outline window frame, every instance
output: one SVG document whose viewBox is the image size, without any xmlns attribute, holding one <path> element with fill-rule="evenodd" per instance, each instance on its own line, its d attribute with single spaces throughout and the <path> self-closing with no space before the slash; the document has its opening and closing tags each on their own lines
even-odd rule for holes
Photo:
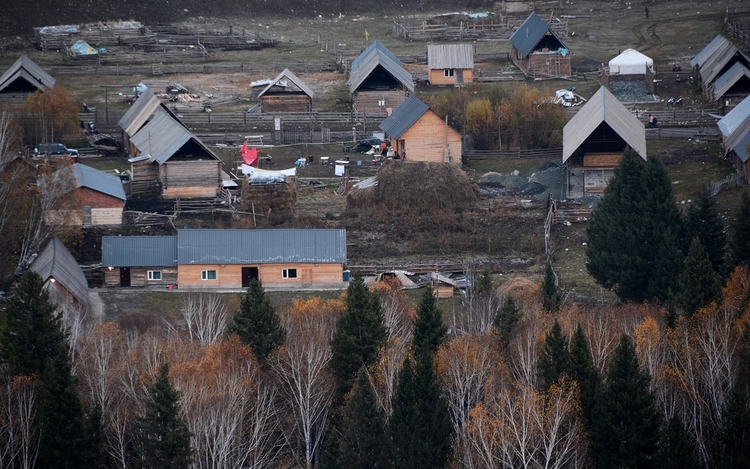
<svg viewBox="0 0 750 469">
<path fill-rule="evenodd" d="M 218 277 L 217 270 L 210 270 L 206 269 L 208 270 L 201 270 L 201 280 L 204 281 L 213 281 L 218 279 Z M 213 278 L 211 278 L 211 273 L 213 273 Z"/>
<path fill-rule="evenodd" d="M 163 275 L 161 270 L 148 270 L 147 273 L 147 280 L 152 281 L 159 281 L 163 280 Z M 153 275 L 154 274 L 158 274 L 158 278 Z"/>
<path fill-rule="evenodd" d="M 447 78 L 451 78 L 455 76 L 455 69 L 444 69 L 444 77 Z"/>
<path fill-rule="evenodd" d="M 298 269 L 296 268 L 288 268 L 286 269 L 282 269 L 282 278 L 285 279 L 297 279 L 298 277 Z M 292 274 L 294 275 L 289 275 Z"/>
</svg>

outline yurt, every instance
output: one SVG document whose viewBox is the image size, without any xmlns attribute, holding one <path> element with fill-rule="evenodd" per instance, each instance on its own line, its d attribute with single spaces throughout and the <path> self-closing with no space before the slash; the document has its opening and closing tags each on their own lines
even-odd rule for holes
<svg viewBox="0 0 750 469">
<path fill-rule="evenodd" d="M 609 61 L 609 75 L 642 75 L 646 73 L 646 68 L 647 68 L 653 71 L 653 60 L 647 56 L 633 49 L 628 49 Z"/>
</svg>

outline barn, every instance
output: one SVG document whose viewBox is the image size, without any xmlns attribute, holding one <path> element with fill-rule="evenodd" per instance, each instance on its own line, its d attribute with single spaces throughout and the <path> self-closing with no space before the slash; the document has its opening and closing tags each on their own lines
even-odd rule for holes
<svg viewBox="0 0 750 469">
<path fill-rule="evenodd" d="M 543 79 L 566 77 L 572 76 L 571 61 L 571 54 L 569 49 L 558 35 L 536 13 L 532 12 L 516 31 L 510 37 L 512 61 L 523 71 L 526 76 Z"/>
<path fill-rule="evenodd" d="M 85 165 L 76 163 L 71 166 L 66 166 L 52 174 L 50 178 L 41 180 L 40 184 L 50 184 L 53 190 L 62 194 L 52 208 L 45 213 L 45 219 L 49 221 L 56 220 L 62 220 L 66 224 L 86 226 L 121 225 L 126 197 L 120 178 Z"/>
<path fill-rule="evenodd" d="M 412 75 L 404 69 L 400 60 L 377 40 L 369 46 L 352 62 L 348 85 L 353 99 L 353 107 L 356 112 L 371 114 L 385 114 L 401 105 L 414 90 L 414 85 Z"/>
<path fill-rule="evenodd" d="M 453 85 L 473 82 L 474 62 L 474 47 L 470 44 L 443 44 L 441 45 L 428 45 L 427 50 L 429 81 L 431 85 Z"/>
<path fill-rule="evenodd" d="M 152 92 L 147 88 L 135 101 L 117 124 L 121 128 L 123 143 L 128 155 L 135 156 L 138 149 L 129 140 L 152 118 L 158 109 L 168 113 L 175 119 L 177 119 L 169 108 Z"/>
<path fill-rule="evenodd" d="M 461 166 L 462 146 L 462 137 L 460 133 L 451 127 L 424 103 L 412 95 L 387 118 L 380 124 L 380 128 L 390 138 L 396 154 L 414 161 L 437 162 L 450 162 Z"/>
<path fill-rule="evenodd" d="M 28 57 L 24 54 L 0 76 L 0 100 L 5 101 L 21 101 L 25 100 L 27 95 L 36 91 L 43 91 L 46 89 L 54 87 L 56 80 Z"/>
<path fill-rule="evenodd" d="M 718 121 L 718 125 L 721 136 L 725 157 L 730 159 L 738 172 L 744 175 L 746 181 L 750 183 L 750 97 L 747 97 Z"/>
<path fill-rule="evenodd" d="M 314 93 L 308 86 L 293 73 L 289 70 L 285 69 L 262 90 L 258 95 L 261 107 L 261 111 L 265 113 L 280 112 L 311 112 Z M 286 86 L 276 86 L 286 80 Z"/>
<path fill-rule="evenodd" d="M 696 73 L 697 82 L 702 88 L 707 97 L 711 98 L 711 87 L 716 79 L 725 73 L 736 63 L 740 63 L 750 69 L 750 59 L 743 53 L 731 42 L 727 39 L 720 35 L 715 38 L 705 47 L 691 60 L 690 65 Z"/>
<path fill-rule="evenodd" d="M 70 306 L 88 309 L 88 284 L 84 273 L 74 258 L 57 236 L 53 236 L 49 243 L 37 256 L 29 267 L 30 270 L 39 274 L 44 282 L 44 287 L 50 294 L 50 299 L 63 308 Z"/>
<path fill-rule="evenodd" d="M 741 63 L 737 62 L 723 74 L 717 78 L 711 87 L 711 98 L 715 105 L 722 115 L 726 115 L 735 107 L 747 97 L 750 96 L 750 69 Z"/>
<path fill-rule="evenodd" d="M 157 109 L 152 119 L 147 123 L 130 139 L 137 150 L 138 157 L 130 160 L 132 165 L 132 179 L 134 183 L 149 182 L 159 182 L 161 197 L 169 199 L 182 198 L 210 198 L 220 195 L 222 180 L 220 158 L 192 133 L 175 117 L 162 109 Z"/>
<path fill-rule="evenodd" d="M 602 86 L 563 128 L 563 161 L 567 168 L 567 189 L 566 193 L 568 198 L 578 198 L 588 195 L 601 194 L 612 176 L 625 149 L 630 146 L 645 160 L 647 156 L 646 150 L 645 127 L 612 93 Z"/>
</svg>

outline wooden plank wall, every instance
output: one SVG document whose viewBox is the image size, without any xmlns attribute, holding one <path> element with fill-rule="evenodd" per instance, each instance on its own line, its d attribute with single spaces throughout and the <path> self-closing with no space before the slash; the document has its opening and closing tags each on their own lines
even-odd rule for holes
<svg viewBox="0 0 750 469">
<path fill-rule="evenodd" d="M 150 163 L 147 161 L 142 161 L 131 164 L 131 177 L 133 182 L 151 182 L 159 180 L 159 169 L 157 163 Z"/>
<path fill-rule="evenodd" d="M 444 162 L 445 126 L 445 121 L 429 109 L 417 122 L 402 135 L 399 141 L 404 140 L 407 159 L 417 161 L 436 162 L 440 163 Z M 462 142 L 461 134 L 449 126 L 448 131 L 448 145 L 452 162 L 461 166 Z M 396 149 L 400 154 L 402 150 L 397 142 Z"/>
<path fill-rule="evenodd" d="M 393 91 L 359 91 L 354 94 L 354 108 L 357 112 L 372 113 L 378 114 L 384 112 L 385 109 L 390 108 L 395 111 L 408 97 L 408 91 L 402 90 L 397 90 Z M 381 107 L 379 104 L 380 101 L 385 101 L 385 106 Z"/>
<path fill-rule="evenodd" d="M 220 162 L 212 159 L 209 160 L 169 161 L 159 167 L 160 177 L 162 185 L 162 196 L 166 198 L 176 198 L 180 197 L 193 198 L 217 197 L 220 191 L 221 179 Z"/>
<path fill-rule="evenodd" d="M 284 112 L 312 112 L 311 98 L 304 94 L 275 94 L 269 95 L 267 94 L 261 97 L 261 109 L 263 113 Z"/>
<path fill-rule="evenodd" d="M 298 288 L 311 286 L 326 287 L 343 287 L 343 264 L 308 264 L 294 263 L 284 264 L 243 265 L 178 265 L 178 281 L 181 289 L 208 289 L 225 288 L 238 289 L 242 288 L 242 267 L 259 267 L 259 278 L 265 287 L 276 287 Z M 292 279 L 282 279 L 282 269 L 297 268 L 298 278 Z M 201 274 L 202 270 L 215 270 L 217 274 L 217 280 L 201 280 Z"/>
<path fill-rule="evenodd" d="M 583 166 L 586 167 L 609 167 L 611 168 L 617 166 L 619 160 L 622 156 L 622 153 L 615 152 L 611 153 L 593 153 L 589 152 L 584 155 Z"/>
<path fill-rule="evenodd" d="M 532 51 L 527 60 L 527 71 L 531 73 L 562 77 L 567 76 L 572 76 L 571 69 L 571 56 L 569 53 L 565 58 L 558 53 L 533 53 Z"/>
<path fill-rule="evenodd" d="M 176 267 L 135 267 L 130 270 L 131 287 L 162 286 L 166 287 L 171 284 L 177 284 L 178 276 Z M 104 287 L 120 287 L 120 269 L 116 268 L 109 270 L 106 266 L 102 266 L 102 270 L 104 274 Z M 162 271 L 162 280 L 147 280 L 147 271 Z"/>
<path fill-rule="evenodd" d="M 122 206 L 118 208 L 92 208 L 91 213 L 91 225 L 122 225 L 123 208 Z"/>
</svg>

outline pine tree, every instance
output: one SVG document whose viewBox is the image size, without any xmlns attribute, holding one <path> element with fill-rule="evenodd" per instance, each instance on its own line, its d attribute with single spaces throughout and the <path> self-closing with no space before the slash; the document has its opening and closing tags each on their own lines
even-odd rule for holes
<svg viewBox="0 0 750 469">
<path fill-rule="evenodd" d="M 497 336 L 502 348 L 506 348 L 510 340 L 510 336 L 514 327 L 523 316 L 522 312 L 515 302 L 511 295 L 507 295 L 502 307 L 497 312 L 493 320 L 493 333 Z"/>
<path fill-rule="evenodd" d="M 234 317 L 233 321 L 229 328 L 229 333 L 237 334 L 243 343 L 249 345 L 258 359 L 263 363 L 272 351 L 284 343 L 286 336 L 286 331 L 282 325 L 275 309 L 271 304 L 259 279 L 251 279 L 248 289 L 240 302 L 240 310 Z"/>
<path fill-rule="evenodd" d="M 695 449 L 695 445 L 690 436 L 685 429 L 679 416 L 675 413 L 669 420 L 663 429 L 661 435 L 659 455 L 659 469 L 700 469 L 700 465 L 698 459 Z"/>
<path fill-rule="evenodd" d="M 413 348 L 418 361 L 420 355 L 427 355 L 431 356 L 435 354 L 440 346 L 446 340 L 447 327 L 443 324 L 441 312 L 437 305 L 437 301 L 432 288 L 428 286 L 422 293 L 417 309 L 413 333 Z"/>
<path fill-rule="evenodd" d="M 353 392 L 345 406 L 342 427 L 341 450 L 343 468 L 375 469 L 381 466 L 384 441 L 384 424 L 377 405 L 376 397 L 372 388 L 367 370 L 363 367 L 359 372 L 353 388 Z"/>
<path fill-rule="evenodd" d="M 653 396 L 649 390 L 650 377 L 639 368 L 634 343 L 630 337 L 623 334 L 609 366 L 607 380 L 598 396 L 591 425 L 591 448 L 593 457 L 599 469 L 616 469 L 625 467 L 644 469 L 659 467 L 656 460 L 659 437 L 659 416 L 656 410 Z"/>
<path fill-rule="evenodd" d="M 743 190 L 739 206 L 735 214 L 734 219 L 730 226 L 729 233 L 729 240 L 727 248 L 727 275 L 738 266 L 742 264 L 750 264 L 750 236 L 747 235 L 750 233 L 750 195 L 746 189 Z"/>
<path fill-rule="evenodd" d="M 592 421 L 597 391 L 600 385 L 600 378 L 599 373 L 594 364 L 588 340 L 579 322 L 572 336 L 570 344 L 570 350 L 569 375 L 571 379 L 578 383 L 579 388 L 582 413 L 589 427 Z"/>
<path fill-rule="evenodd" d="M 556 282 L 555 275 L 550 261 L 548 260 L 546 265 L 544 278 L 541 286 L 542 304 L 543 309 L 548 312 L 556 312 L 559 308 L 561 299 Z"/>
<path fill-rule="evenodd" d="M 567 374 L 570 367 L 570 358 L 567 338 L 562 332 L 559 322 L 556 319 L 550 332 L 546 334 L 545 339 L 544 347 L 538 360 L 538 376 L 540 389 L 545 392 L 554 384 L 558 381 L 561 375 Z"/>
<path fill-rule="evenodd" d="M 480 297 L 492 294 L 493 290 L 493 284 L 491 272 L 488 268 L 484 268 L 477 277 L 476 282 L 474 288 L 474 296 Z"/>
<path fill-rule="evenodd" d="M 721 415 L 720 424 L 716 434 L 713 452 L 713 467 L 724 469 L 744 469 L 750 467 L 750 405 L 748 405 L 748 395 L 745 384 L 737 383 L 730 392 Z"/>
<path fill-rule="evenodd" d="M 324 443 L 323 452 L 320 461 L 318 465 L 318 469 L 344 469 L 342 462 L 342 457 L 339 438 L 337 429 L 334 426 L 329 432 Z"/>
<path fill-rule="evenodd" d="M 699 197 L 690 207 L 687 213 L 687 218 L 686 222 L 688 234 L 691 239 L 697 237 L 706 253 L 712 265 L 715 272 L 719 273 L 723 272 L 727 239 L 724 226 L 717 208 L 715 199 L 711 196 L 708 187 L 704 187 Z"/>
<path fill-rule="evenodd" d="M 714 271 L 710 260 L 703 249 L 700 241 L 696 236 L 691 245 L 689 254 L 684 263 L 684 270 L 679 280 L 680 292 L 677 298 L 677 302 L 686 316 L 690 317 L 701 308 L 715 301 L 719 301 L 721 297 L 721 282 L 718 275 Z"/>
<path fill-rule="evenodd" d="M 179 414 L 180 408 L 180 394 L 172 385 L 169 380 L 169 366 L 166 362 L 159 367 L 153 383 L 148 388 L 148 394 L 145 414 L 136 418 L 134 424 L 135 467 L 146 469 L 183 469 L 189 467 L 192 461 L 192 451 L 190 445 L 191 434 L 186 424 Z"/>
</svg>

